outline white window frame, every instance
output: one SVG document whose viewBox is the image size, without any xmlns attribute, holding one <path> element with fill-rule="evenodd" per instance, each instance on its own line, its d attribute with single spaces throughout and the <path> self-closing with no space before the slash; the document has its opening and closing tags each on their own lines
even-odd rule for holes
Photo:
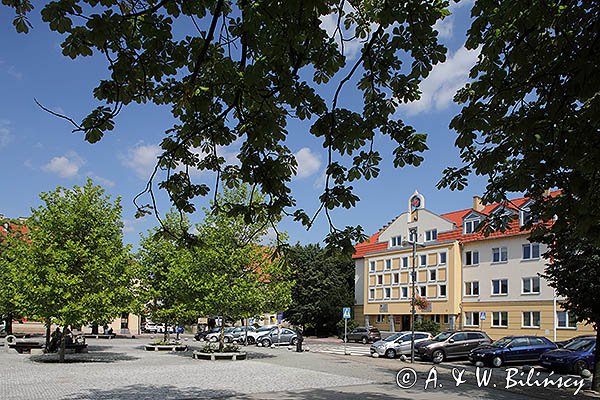
<svg viewBox="0 0 600 400">
<path fill-rule="evenodd" d="M 398 285 L 400 281 L 400 274 L 399 272 L 396 272 L 392 273 L 392 284 L 394 284 Z"/>
<path fill-rule="evenodd" d="M 539 329 L 541 324 L 541 315 L 540 311 L 525 311 L 523 312 L 522 313 L 522 328 Z M 525 325 L 525 315 L 527 314 L 529 315 L 530 323 L 529 325 Z M 534 325 L 534 320 L 535 320 L 534 316 L 537 312 L 538 316 L 538 325 Z"/>
<path fill-rule="evenodd" d="M 501 247 L 493 247 L 492 250 L 492 256 L 491 263 L 493 264 L 497 264 L 504 263 L 508 262 L 508 249 L 505 245 Z M 498 254 L 498 261 L 494 260 L 496 254 Z M 503 257 L 504 254 L 504 259 Z"/>
<path fill-rule="evenodd" d="M 392 260 L 390 259 L 386 259 L 384 262 L 384 270 L 386 271 L 390 271 L 392 267 Z"/>
<path fill-rule="evenodd" d="M 407 255 L 406 257 L 402 257 L 401 262 L 401 269 L 408 269 L 410 265 L 409 264 L 409 258 Z"/>
<path fill-rule="evenodd" d="M 369 300 L 373 300 L 375 299 L 375 295 L 376 291 L 375 288 L 369 288 Z"/>
<path fill-rule="evenodd" d="M 479 285 L 479 281 L 466 281 L 465 284 L 465 292 L 464 297 L 478 297 L 479 295 L 480 290 Z M 475 282 L 477 285 L 477 294 L 473 294 L 473 290 Z M 467 294 L 467 290 L 466 289 L 467 285 L 469 286 L 471 294 Z"/>
<path fill-rule="evenodd" d="M 475 266 L 479 265 L 480 260 L 479 255 L 479 251 L 477 250 L 468 250 L 470 251 L 465 251 L 465 258 L 464 265 L 467 266 Z M 470 253 L 471 257 L 471 262 L 469 265 L 467 262 L 467 254 Z M 475 253 L 477 256 L 477 262 L 475 262 Z"/>
<path fill-rule="evenodd" d="M 524 261 L 528 261 L 539 260 L 540 258 L 540 247 L 539 243 L 527 243 L 522 245 L 522 260 Z M 528 248 L 529 250 L 529 257 L 525 257 L 525 249 Z M 537 256 L 534 256 L 534 249 L 537 249 Z"/>
<path fill-rule="evenodd" d="M 466 327 L 479 327 L 480 323 L 479 316 L 479 311 L 470 311 L 464 313 L 465 319 L 464 324 L 462 324 Z M 473 319 L 477 319 L 477 323 L 475 324 Z M 466 317 L 470 315 L 471 322 L 470 320 L 469 322 L 469 318 Z"/>
<path fill-rule="evenodd" d="M 506 311 L 493 311 L 492 314 L 491 327 L 494 328 L 508 328 L 508 312 Z M 498 324 L 495 323 L 496 315 L 499 322 Z M 505 319 L 502 317 L 505 316 Z"/>
<path fill-rule="evenodd" d="M 376 285 L 379 286 L 383 285 L 383 274 L 378 274 L 376 279 Z"/>
<path fill-rule="evenodd" d="M 501 278 L 497 279 L 493 279 L 491 282 L 491 296 L 507 296 L 509 292 L 509 280 L 506 278 Z M 494 282 L 499 282 L 498 286 L 499 292 L 497 293 L 494 292 Z M 504 280 L 506 283 L 506 291 L 504 294 L 502 291 L 502 284 Z"/>
<path fill-rule="evenodd" d="M 447 252 L 445 251 L 441 252 L 439 252 L 438 257 L 438 265 L 446 265 L 447 263 Z M 444 260 L 442 263 L 442 253 L 444 256 Z"/>
<path fill-rule="evenodd" d="M 429 269 L 427 272 L 427 276 L 428 282 L 437 282 L 438 278 L 437 273 L 437 269 Z M 431 274 L 434 273 L 435 273 L 435 279 L 431 279 Z"/>
<path fill-rule="evenodd" d="M 376 262 L 374 261 L 369 261 L 369 272 L 372 273 L 376 272 Z"/>
<path fill-rule="evenodd" d="M 391 295 L 392 291 L 391 287 L 384 287 L 384 300 L 389 300 L 391 299 Z"/>
<path fill-rule="evenodd" d="M 523 277 L 522 280 L 522 289 L 521 294 L 524 295 L 539 295 L 541 291 L 541 282 L 540 277 L 535 276 L 537 277 Z M 533 284 L 534 280 L 537 280 L 538 284 L 538 288 L 537 292 L 533 290 L 535 289 Z M 525 291 L 525 282 L 528 281 L 530 286 L 530 291 Z"/>
<path fill-rule="evenodd" d="M 478 217 L 474 218 L 470 218 L 466 220 L 463 221 L 463 234 L 471 234 L 476 232 L 477 228 L 481 221 L 482 220 Z"/>
<path fill-rule="evenodd" d="M 575 316 L 574 326 L 570 325 L 570 313 L 571 312 L 562 310 L 563 311 L 557 311 L 556 314 L 556 323 L 557 329 L 566 330 L 576 330 L 577 328 L 577 322 Z M 565 319 L 566 325 L 561 327 L 560 323 L 559 314 L 565 314 Z"/>
<path fill-rule="evenodd" d="M 389 243 L 390 243 L 390 247 L 398 247 L 402 246 L 402 236 L 401 235 L 397 236 L 391 237 Z"/>
<path fill-rule="evenodd" d="M 403 300 L 407 300 L 409 297 L 409 287 L 407 286 L 404 286 L 400 287 L 400 299 Z M 406 296 L 403 296 L 403 291 L 405 290 L 406 292 Z"/>
<path fill-rule="evenodd" d="M 437 241 L 437 229 L 430 229 L 432 230 L 427 230 L 425 233 L 425 240 L 426 242 Z"/>
<path fill-rule="evenodd" d="M 420 297 L 428 298 L 427 297 L 427 286 L 425 285 L 419 285 L 418 289 L 418 293 Z M 423 295 L 423 289 L 425 293 Z"/>
<path fill-rule="evenodd" d="M 438 290 L 437 292 L 438 296 L 436 297 L 441 298 L 447 298 L 448 294 L 447 292 L 448 288 L 447 289 L 447 284 L 439 284 L 438 286 Z M 441 287 L 444 287 L 445 289 L 445 293 L 443 296 L 441 293 Z"/>
<path fill-rule="evenodd" d="M 419 257 L 419 267 L 426 267 L 427 265 L 427 254 L 420 254 Z M 425 262 L 426 263 L 422 263 L 423 259 L 424 256 Z"/>
</svg>

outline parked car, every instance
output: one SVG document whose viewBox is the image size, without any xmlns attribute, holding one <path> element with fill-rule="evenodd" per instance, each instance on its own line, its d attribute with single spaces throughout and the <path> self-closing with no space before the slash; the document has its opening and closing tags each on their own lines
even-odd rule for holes
<svg viewBox="0 0 600 400">
<path fill-rule="evenodd" d="M 219 332 L 220 328 L 214 328 L 209 330 L 203 331 L 205 330 L 200 331 L 195 334 L 194 338 L 196 341 L 205 340 L 205 338 L 208 334 L 213 333 Z"/>
<path fill-rule="evenodd" d="M 382 340 L 373 343 L 370 348 L 371 355 L 376 354 L 380 356 L 385 356 L 388 358 L 394 358 L 398 355 L 411 353 L 412 332 L 408 331 L 402 331 L 394 334 Z M 415 332 L 415 348 L 417 343 L 432 339 L 432 334 L 425 332 Z"/>
<path fill-rule="evenodd" d="M 142 332 L 145 333 L 158 333 L 159 331 L 159 325 L 156 324 L 152 322 L 147 322 L 143 325 L 142 330 Z"/>
<path fill-rule="evenodd" d="M 296 345 L 298 341 L 299 335 L 298 333 L 290 329 L 284 328 L 279 329 L 275 328 L 270 330 L 267 334 L 257 337 L 256 341 L 257 345 L 260 344 L 264 347 L 268 347 L 274 344 L 277 345 Z"/>
<path fill-rule="evenodd" d="M 563 341 L 559 341 L 555 342 L 558 347 L 559 348 L 563 348 L 574 341 L 582 339 L 594 339 L 596 335 L 580 335 L 582 336 L 577 336 Z"/>
<path fill-rule="evenodd" d="M 252 332 L 248 332 L 248 338 L 247 340 L 248 344 L 255 344 L 257 338 L 264 335 L 268 333 L 272 330 L 277 328 L 277 325 L 266 325 L 256 329 L 256 330 Z"/>
<path fill-rule="evenodd" d="M 212 342 L 216 342 L 219 341 L 220 336 L 221 332 L 220 328 L 215 328 L 216 330 L 215 332 L 211 332 L 204 337 L 204 340 Z M 232 332 L 235 328 L 233 327 L 225 327 L 224 330 L 224 335 L 226 335 Z"/>
<path fill-rule="evenodd" d="M 557 348 L 556 344 L 544 337 L 536 336 L 507 336 L 496 341 L 491 344 L 478 347 L 469 352 L 468 358 L 471 363 L 475 363 L 480 361 L 487 365 L 498 367 L 506 363 L 519 362 L 526 362 L 537 361 L 541 355 L 549 351 Z"/>
<path fill-rule="evenodd" d="M 355 342 L 361 342 L 364 344 L 371 342 L 375 342 L 381 340 L 381 336 L 380 332 L 377 328 L 371 327 L 357 327 L 347 334 L 346 337 L 348 342 L 354 341 Z"/>
<path fill-rule="evenodd" d="M 241 326 L 243 327 L 237 327 L 232 331 L 229 333 L 225 334 L 225 339 L 227 342 L 231 342 L 235 341 L 242 342 L 246 336 L 246 334 L 256 331 L 256 328 L 252 326 L 246 326 L 248 327 Z"/>
<path fill-rule="evenodd" d="M 491 339 L 484 332 L 478 331 L 446 331 L 439 334 L 429 341 L 422 341 L 417 347 L 417 354 L 420 359 L 425 360 L 431 360 L 437 363 L 441 362 L 448 358 L 466 357 L 470 351 L 479 346 L 492 343 Z"/>
<path fill-rule="evenodd" d="M 539 362 L 544 368 L 551 370 L 563 370 L 572 372 L 579 375 L 585 369 L 591 370 L 594 364 L 596 343 L 596 339 L 592 337 L 585 337 L 571 342 L 563 348 L 550 351 L 544 354 L 540 357 Z"/>
</svg>

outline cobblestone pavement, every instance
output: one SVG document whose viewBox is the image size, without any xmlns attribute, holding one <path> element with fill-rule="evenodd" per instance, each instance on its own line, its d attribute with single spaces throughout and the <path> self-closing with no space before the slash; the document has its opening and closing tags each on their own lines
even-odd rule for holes
<svg viewBox="0 0 600 400">
<path fill-rule="evenodd" d="M 399 360 L 376 359 L 368 357 L 354 357 L 318 352 L 298 353 L 282 348 L 260 348 L 253 346 L 246 347 L 250 358 L 245 361 L 205 361 L 192 359 L 191 353 L 160 353 L 144 351 L 143 345 L 149 342 L 149 338 L 134 339 L 88 340 L 90 353 L 66 356 L 70 362 L 62 365 L 41 361 L 50 361 L 47 357 L 23 355 L 8 353 L 0 347 L 0 400 L 32 399 L 120 399 L 127 400 L 150 399 L 157 400 L 227 398 L 256 399 L 377 399 L 474 399 L 485 398 L 525 400 L 534 397 L 542 399 L 573 398 L 572 391 L 555 392 L 532 390 L 508 391 L 497 389 L 482 389 L 471 383 L 456 389 L 451 374 L 451 365 L 440 367 L 439 382 L 444 387 L 425 391 L 422 386 L 432 365 L 420 364 L 415 366 L 419 377 L 419 384 L 404 390 L 396 385 L 396 372 L 409 365 Z M 197 342 L 187 341 L 191 348 L 200 347 Z"/>
</svg>

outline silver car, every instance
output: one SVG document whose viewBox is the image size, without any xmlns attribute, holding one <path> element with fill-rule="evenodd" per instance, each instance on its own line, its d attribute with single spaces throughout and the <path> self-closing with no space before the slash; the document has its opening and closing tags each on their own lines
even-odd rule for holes
<svg viewBox="0 0 600 400">
<path fill-rule="evenodd" d="M 373 343 L 370 348 L 370 352 L 373 357 L 376 353 L 379 356 L 384 356 L 391 359 L 402 354 L 409 355 L 411 351 L 411 331 L 401 331 L 403 332 L 398 332 L 382 340 Z M 426 332 L 415 332 L 415 344 L 431 339 L 432 335 Z"/>
</svg>

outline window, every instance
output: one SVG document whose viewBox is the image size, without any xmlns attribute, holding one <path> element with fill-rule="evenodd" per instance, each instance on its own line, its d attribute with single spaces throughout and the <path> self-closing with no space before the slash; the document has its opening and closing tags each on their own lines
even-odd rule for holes
<svg viewBox="0 0 600 400">
<path fill-rule="evenodd" d="M 465 296 L 478 296 L 479 294 L 479 282 L 477 281 L 473 281 L 471 282 L 465 282 Z"/>
<path fill-rule="evenodd" d="M 479 326 L 479 313 L 478 311 L 474 311 L 472 312 L 466 312 L 465 315 L 465 321 L 464 326 L 473 327 Z M 454 340 L 457 341 L 457 339 Z"/>
<path fill-rule="evenodd" d="M 492 295 L 507 295 L 508 293 L 508 279 L 500 279 L 496 280 L 492 280 Z"/>
<path fill-rule="evenodd" d="M 558 323 L 557 324 L 558 328 L 568 329 L 575 329 L 577 326 L 577 321 L 576 316 L 566 311 L 558 311 L 557 314 L 557 319 Z"/>
<path fill-rule="evenodd" d="M 417 282 L 417 274 L 416 270 L 413 274 L 412 270 L 410 273 L 409 271 L 409 283 L 416 282 Z"/>
<path fill-rule="evenodd" d="M 465 332 L 460 332 L 462 333 L 457 333 L 455 334 L 451 337 L 455 342 L 459 342 L 464 341 L 468 339 L 468 334 Z M 476 326 L 478 325 L 473 325 Z"/>
<path fill-rule="evenodd" d="M 447 295 L 447 288 L 446 284 L 442 284 L 438 286 L 438 297 L 444 297 L 444 299 Z"/>
<path fill-rule="evenodd" d="M 405 287 L 401 287 L 401 299 L 408 299 L 408 287 L 404 286 Z"/>
<path fill-rule="evenodd" d="M 476 230 L 479 224 L 479 219 L 472 219 L 474 220 L 464 221 L 464 234 L 474 233 Z"/>
<path fill-rule="evenodd" d="M 392 283 L 395 284 L 399 284 L 399 272 L 398 274 L 397 272 L 392 274 Z"/>
<path fill-rule="evenodd" d="M 404 269 L 408 269 L 409 265 L 409 258 L 407 257 L 403 257 L 402 259 L 401 268 Z"/>
<path fill-rule="evenodd" d="M 530 222 L 534 224 L 538 222 L 539 220 L 540 219 L 536 216 L 532 216 L 530 209 L 528 207 L 523 209 L 520 212 L 520 224 L 521 226 L 525 225 Z"/>
<path fill-rule="evenodd" d="M 391 268 L 391 259 L 387 259 L 386 261 L 385 259 L 385 270 L 390 270 Z"/>
<path fill-rule="evenodd" d="M 522 259 L 525 260 L 530 260 L 539 259 L 540 255 L 540 248 L 538 243 L 530 243 L 526 244 L 523 244 L 522 248 L 523 250 L 523 254 Z"/>
<path fill-rule="evenodd" d="M 440 252 L 439 255 L 439 265 L 445 265 L 447 261 L 447 253 L 445 252 Z"/>
<path fill-rule="evenodd" d="M 522 279 L 522 294 L 540 294 L 540 278 L 538 277 L 528 277 Z"/>
<path fill-rule="evenodd" d="M 437 279 L 437 270 L 433 269 L 428 271 L 429 278 L 429 282 L 435 282 Z"/>
<path fill-rule="evenodd" d="M 508 258 L 508 252 L 507 247 L 499 247 L 495 248 L 492 248 L 492 261 L 493 263 L 506 262 Z"/>
<path fill-rule="evenodd" d="M 540 326 L 540 312 L 538 311 L 529 311 L 527 312 L 523 312 L 523 316 L 522 327 L 527 328 L 539 328 Z"/>
<path fill-rule="evenodd" d="M 383 315 L 377 315 L 376 322 L 379 324 L 381 324 L 385 322 L 385 316 Z"/>
<path fill-rule="evenodd" d="M 437 229 L 433 229 L 425 232 L 425 241 L 436 241 L 437 239 Z"/>
<path fill-rule="evenodd" d="M 402 245 L 402 237 L 400 236 L 390 237 L 390 246 L 393 247 L 397 247 Z"/>
<path fill-rule="evenodd" d="M 377 275 L 377 285 L 382 285 L 383 283 L 383 275 Z"/>
<path fill-rule="evenodd" d="M 427 287 L 425 286 L 420 286 L 419 289 L 419 293 L 421 297 L 427 297 Z"/>
<path fill-rule="evenodd" d="M 372 300 L 375 298 L 375 289 L 369 289 L 369 299 Z"/>
<path fill-rule="evenodd" d="M 390 299 L 391 297 L 391 288 L 387 287 L 385 288 L 384 289 L 384 298 L 386 299 Z"/>
<path fill-rule="evenodd" d="M 508 312 L 493 312 L 492 315 L 492 327 L 508 327 Z"/>
<path fill-rule="evenodd" d="M 465 265 L 469 266 L 472 265 L 478 265 L 479 263 L 479 252 L 477 251 L 466 251 L 465 254 Z"/>
<path fill-rule="evenodd" d="M 369 272 L 375 272 L 376 268 L 376 264 L 375 261 L 370 261 L 369 264 Z"/>
<path fill-rule="evenodd" d="M 418 264 L 422 267 L 426 266 L 427 264 L 427 255 L 420 255 L 420 264 Z"/>
</svg>

